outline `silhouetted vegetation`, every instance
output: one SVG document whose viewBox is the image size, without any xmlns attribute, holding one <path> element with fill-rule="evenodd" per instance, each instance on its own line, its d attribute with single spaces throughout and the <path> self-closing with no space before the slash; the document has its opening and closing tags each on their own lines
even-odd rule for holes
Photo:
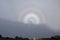
<svg viewBox="0 0 60 40">
<path fill-rule="evenodd" d="M 2 35 L 0 35 L 0 38 L 2 38 Z"/>
<path fill-rule="evenodd" d="M 15 38 L 6 37 L 2 37 L 2 35 L 0 35 L 0 40 L 29 40 L 29 38 L 24 38 L 16 36 Z"/>
<path fill-rule="evenodd" d="M 56 40 L 60 40 L 60 36 L 56 36 L 58 35 L 51 37 L 51 39 Z"/>
<path fill-rule="evenodd" d="M 20 37 L 16 36 L 15 38 L 6 37 L 2 37 L 4 36 L 0 35 L 0 40 L 31 40 L 33 39 L 25 38 Z M 49 38 L 39 38 L 35 40 L 60 40 L 60 36 L 56 35 L 54 36 L 53 36 Z"/>
<path fill-rule="evenodd" d="M 39 38 L 36 40 L 60 40 L 60 36 L 56 35 L 54 36 L 53 36 L 49 38 Z"/>
</svg>

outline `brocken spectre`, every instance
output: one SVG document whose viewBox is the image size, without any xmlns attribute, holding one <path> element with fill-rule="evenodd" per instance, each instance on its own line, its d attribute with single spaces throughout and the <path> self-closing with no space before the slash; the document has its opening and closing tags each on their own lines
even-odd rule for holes
<svg viewBox="0 0 60 40">
<path fill-rule="evenodd" d="M 45 24 L 46 22 L 46 21 L 45 17 L 41 11 L 35 8 L 29 8 L 25 10 L 20 13 L 18 17 L 18 22 L 19 22 L 27 24 L 41 24 L 41 23 Z"/>
</svg>

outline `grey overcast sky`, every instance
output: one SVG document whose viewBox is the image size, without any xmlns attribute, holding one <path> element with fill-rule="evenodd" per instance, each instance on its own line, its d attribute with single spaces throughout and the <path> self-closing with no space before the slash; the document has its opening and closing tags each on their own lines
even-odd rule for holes
<svg viewBox="0 0 60 40">
<path fill-rule="evenodd" d="M 28 8 L 34 8 L 35 7 L 41 10 L 44 15 L 45 15 L 48 26 L 54 27 L 58 27 L 60 30 L 60 0 L 0 0 L 0 19 L 3 19 L 3 21 L 7 21 L 7 20 L 13 22 L 17 22 L 18 20 L 19 13 L 20 15 L 22 11 Z M 5 33 L 3 27 L 0 26 L 0 33 L 4 35 L 9 35 L 8 33 L 6 34 L 6 31 Z M 2 24 L 0 21 L 0 24 L 4 25 L 4 22 Z M 17 27 L 12 27 L 12 29 L 15 28 Z M 19 30 L 19 26 L 17 29 Z M 15 32 L 17 35 L 19 34 Z M 9 34 L 11 32 L 10 30 Z M 10 25 L 9 23 L 8 25 Z M 7 26 L 7 28 L 8 28 L 8 27 Z M 5 29 L 6 29 L 6 28 L 5 27 Z M 1 30 L 2 30 L 2 31 L 1 32 Z M 13 31 L 12 30 L 12 32 L 13 32 Z"/>
</svg>

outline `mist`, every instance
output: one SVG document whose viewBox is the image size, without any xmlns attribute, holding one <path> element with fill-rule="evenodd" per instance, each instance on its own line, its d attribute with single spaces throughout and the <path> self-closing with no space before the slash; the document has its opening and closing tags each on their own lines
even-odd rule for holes
<svg viewBox="0 0 60 40">
<path fill-rule="evenodd" d="M 30 37 L 30 38 L 34 37 L 34 35 L 33 34 L 34 34 L 34 32 L 36 32 L 35 36 L 36 35 L 36 38 L 37 36 L 40 35 L 44 33 L 44 35 L 42 35 L 44 37 L 46 36 L 47 37 L 46 35 L 47 35 L 47 33 L 45 33 L 45 31 L 43 31 L 44 30 L 44 26 L 42 30 L 39 29 L 39 30 L 37 30 L 38 29 L 38 27 L 35 27 L 33 26 L 32 30 L 34 29 L 35 31 L 32 31 L 33 32 L 33 34 L 31 33 L 31 30 L 30 30 L 31 28 L 29 27 L 28 29 L 28 26 L 26 28 L 24 26 L 22 26 L 23 24 L 25 25 L 24 23 L 17 22 L 18 21 L 18 18 L 22 11 L 23 12 L 25 9 L 27 9 L 27 8 L 36 8 L 41 10 L 42 14 L 44 14 L 45 17 L 46 17 L 46 25 L 48 25 L 48 27 L 45 27 L 50 30 L 50 27 L 57 28 L 59 31 L 56 33 L 54 31 L 56 31 L 55 29 L 53 32 L 50 32 L 48 34 L 50 34 L 50 37 L 51 35 L 56 34 L 60 35 L 59 33 L 60 32 L 60 0 L 0 0 L 0 34 L 3 34 L 4 36 L 11 36 L 14 37 L 15 35 L 21 35 L 22 36 L 23 35 L 25 37 L 24 35 L 26 35 L 26 37 Z M 22 31 L 22 29 L 24 29 L 25 28 L 25 31 Z M 27 31 L 29 29 L 29 32 Z M 44 32 L 42 33 L 42 31 Z M 12 35 L 11 33 L 13 33 Z M 3 26 L 3 25 L 5 25 Z M 10 26 L 10 25 L 12 25 Z M 11 30 L 11 29 L 13 29 Z M 21 32 L 21 34 L 20 33 Z M 38 32 L 40 32 L 38 33 Z M 51 34 L 51 33 L 53 33 Z M 11 22 L 11 23 L 10 23 Z M 20 25 L 19 24 L 20 24 Z M 15 25 L 15 26 L 14 26 Z M 18 25 L 19 25 L 19 26 Z M 29 29 L 30 28 L 30 29 Z M 36 29 L 36 30 L 35 29 Z M 12 30 L 13 30 L 13 31 Z M 40 31 L 39 30 L 40 30 Z M 29 32 L 30 32 L 30 33 Z M 23 34 L 22 33 L 23 33 Z M 24 33 L 25 33 L 25 34 Z M 40 33 L 41 33 L 41 34 Z M 24 35 L 23 34 L 24 34 Z M 45 34 L 46 34 L 46 35 Z M 33 36 L 32 35 L 33 35 Z M 45 35 L 45 36 L 44 35 Z"/>
</svg>

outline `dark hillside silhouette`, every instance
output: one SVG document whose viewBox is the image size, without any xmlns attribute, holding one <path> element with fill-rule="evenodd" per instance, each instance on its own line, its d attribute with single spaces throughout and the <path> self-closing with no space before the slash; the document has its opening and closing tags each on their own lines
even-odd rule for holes
<svg viewBox="0 0 60 40">
<path fill-rule="evenodd" d="M 0 34 L 3 34 L 7 36 L 10 36 L 11 37 L 10 35 L 20 36 L 19 35 L 23 37 L 28 37 L 28 38 L 31 38 L 35 36 L 37 37 L 50 37 L 50 36 L 53 36 L 54 34 L 58 34 L 58 33 L 55 33 L 51 31 L 47 28 L 47 25 L 44 24 L 40 24 L 40 25 L 33 25 L 31 24 L 30 26 L 29 24 L 19 23 L 19 22 L 13 22 L 13 21 L 5 20 L 5 19 L 0 19 Z M 10 33 L 13 33 L 13 34 Z M 47 35 L 47 34 L 49 34 Z M 17 35 L 16 35 L 17 34 Z M 60 34 L 59 35 L 60 35 Z M 14 36 L 13 37 L 14 37 Z"/>
</svg>

